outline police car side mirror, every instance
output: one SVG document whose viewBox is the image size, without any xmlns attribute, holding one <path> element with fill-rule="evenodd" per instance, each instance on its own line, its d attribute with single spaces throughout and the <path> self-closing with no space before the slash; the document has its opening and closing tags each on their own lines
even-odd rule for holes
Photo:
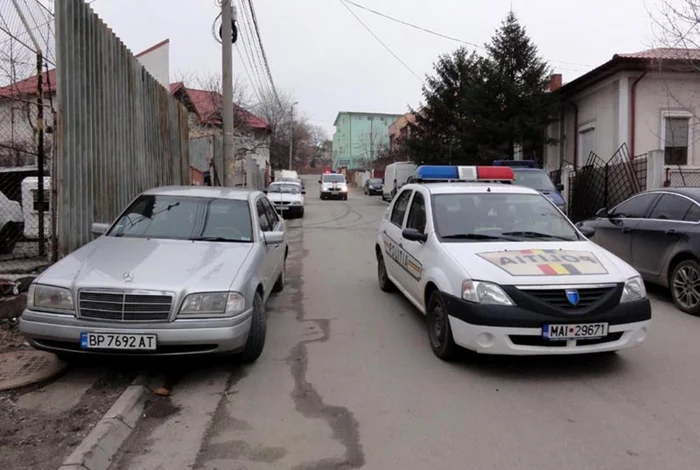
<svg viewBox="0 0 700 470">
<path fill-rule="evenodd" d="M 322 180 L 318 180 L 318 183 L 321 184 L 322 184 Z"/>
<path fill-rule="evenodd" d="M 560 183 L 555 186 L 557 190 L 558 191 L 560 192 L 564 190 L 564 185 Z"/>
<path fill-rule="evenodd" d="M 587 238 L 590 238 L 594 236 L 595 232 L 594 228 L 590 226 L 583 226 L 578 228 L 581 234 Z"/>
<path fill-rule="evenodd" d="M 305 189 L 302 189 L 301 194 L 304 194 L 302 195 L 306 194 L 306 193 Z"/>
<path fill-rule="evenodd" d="M 427 241 L 428 235 L 420 232 L 416 229 L 412 228 L 407 228 L 403 230 L 402 235 L 403 238 L 410 241 L 415 241 L 423 243 Z"/>
</svg>

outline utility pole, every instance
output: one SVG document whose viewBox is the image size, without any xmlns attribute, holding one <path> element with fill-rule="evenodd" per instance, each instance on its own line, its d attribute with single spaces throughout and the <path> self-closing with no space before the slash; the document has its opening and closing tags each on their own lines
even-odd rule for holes
<svg viewBox="0 0 700 470">
<path fill-rule="evenodd" d="M 289 170 L 293 170 L 293 155 L 294 133 L 295 128 L 294 123 L 294 106 L 299 102 L 294 102 L 291 106 L 291 131 L 290 135 L 289 156 Z"/>
<path fill-rule="evenodd" d="M 223 186 L 233 186 L 233 171 L 235 162 L 234 133 L 233 82 L 233 55 L 232 51 L 233 41 L 233 8 L 230 0 L 221 0 L 222 35 L 222 98 L 223 108 L 222 112 L 224 137 L 223 154 L 224 159 Z"/>
</svg>

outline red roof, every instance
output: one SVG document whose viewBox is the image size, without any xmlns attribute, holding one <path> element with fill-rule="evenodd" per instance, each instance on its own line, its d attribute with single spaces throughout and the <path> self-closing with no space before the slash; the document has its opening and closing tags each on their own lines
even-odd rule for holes
<svg viewBox="0 0 700 470">
<path fill-rule="evenodd" d="M 188 88 L 181 82 L 170 84 L 170 90 L 173 95 L 182 89 L 191 104 L 201 123 L 211 125 L 219 125 L 221 120 L 219 112 L 222 106 L 222 96 L 219 92 Z M 238 119 L 242 119 L 248 127 L 259 129 L 267 129 L 268 125 L 264 120 L 246 110 L 238 105 L 234 104 L 234 112 Z"/>
<path fill-rule="evenodd" d="M 655 48 L 639 52 L 631 53 L 616 54 L 614 57 L 634 59 L 667 60 L 700 60 L 700 49 L 670 48 Z"/>
<path fill-rule="evenodd" d="M 31 94 L 36 94 L 37 90 L 37 76 L 33 76 L 29 78 L 4 87 L 0 88 L 0 97 L 8 97 Z M 47 92 L 56 90 L 56 70 L 52 69 L 42 74 L 43 85 L 43 89 Z"/>
<path fill-rule="evenodd" d="M 30 94 L 35 94 L 37 91 L 37 76 L 32 76 L 32 77 L 16 82 L 13 84 L 0 88 L 0 97 L 9 97 Z M 47 92 L 52 92 L 56 91 L 56 69 L 52 69 L 42 74 L 43 82 L 43 89 Z M 135 55 L 136 58 L 140 57 L 164 45 L 169 43 L 169 39 L 167 39 Z"/>
</svg>

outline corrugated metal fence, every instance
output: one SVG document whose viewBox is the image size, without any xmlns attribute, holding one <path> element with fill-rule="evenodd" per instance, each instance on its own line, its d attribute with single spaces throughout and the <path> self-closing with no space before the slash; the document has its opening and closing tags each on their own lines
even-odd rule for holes
<svg viewBox="0 0 700 470">
<path fill-rule="evenodd" d="M 58 126 L 57 210 L 58 255 L 62 256 L 92 240 L 90 230 L 92 222 L 110 222 L 140 192 L 152 187 L 169 184 L 189 184 L 188 128 L 187 111 L 138 62 L 128 49 L 83 0 L 63 0 L 56 3 L 57 82 L 59 107 Z"/>
</svg>

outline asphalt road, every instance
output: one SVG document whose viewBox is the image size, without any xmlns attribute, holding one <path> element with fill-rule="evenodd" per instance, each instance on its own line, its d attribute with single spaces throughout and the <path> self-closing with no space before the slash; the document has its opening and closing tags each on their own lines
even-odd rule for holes
<svg viewBox="0 0 700 470">
<path fill-rule="evenodd" d="M 664 299 L 655 299 L 652 332 L 644 345 L 611 358 L 466 358 L 462 363 L 448 364 L 436 359 L 430 350 L 422 316 L 398 294 L 386 294 L 378 289 L 373 245 L 379 220 L 387 206 L 380 199 L 353 192 L 348 201 L 319 201 L 314 178 L 307 181 L 306 217 L 290 222 L 291 250 L 286 289 L 268 302 L 268 334 L 265 352 L 256 364 L 245 369 L 225 362 L 204 360 L 181 368 L 169 398 L 156 400 L 112 468 L 117 469 L 353 469 L 489 469 L 566 470 L 679 469 L 700 468 L 700 339 L 700 319 L 681 313 Z"/>
</svg>

